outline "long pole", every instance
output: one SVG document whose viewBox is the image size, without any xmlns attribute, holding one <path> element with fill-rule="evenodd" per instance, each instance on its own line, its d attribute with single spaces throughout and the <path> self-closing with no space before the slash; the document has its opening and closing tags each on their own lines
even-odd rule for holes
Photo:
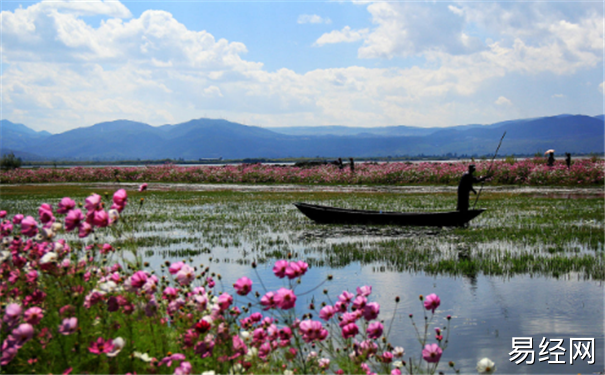
<svg viewBox="0 0 605 375">
<path fill-rule="evenodd" d="M 506 130 L 501 138 L 497 148 L 493 157 L 489 168 L 488 169 L 487 174 L 488 176 L 490 172 L 500 147 L 501 147 L 502 142 L 506 134 Z M 474 210 L 477 203 L 482 190 L 484 185 L 484 181 L 483 180 L 481 186 L 480 190 L 477 195 L 473 206 L 473 208 Z"/>
</svg>

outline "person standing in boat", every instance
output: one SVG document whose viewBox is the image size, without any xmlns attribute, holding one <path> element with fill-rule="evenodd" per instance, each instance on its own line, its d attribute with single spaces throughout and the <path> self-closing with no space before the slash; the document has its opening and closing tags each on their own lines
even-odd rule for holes
<svg viewBox="0 0 605 375">
<path fill-rule="evenodd" d="M 458 196 L 457 211 L 468 211 L 469 205 L 469 197 L 471 190 L 474 194 L 478 194 L 473 188 L 473 183 L 478 183 L 485 180 L 490 176 L 486 176 L 478 178 L 474 177 L 473 174 L 475 171 L 475 165 L 471 164 L 468 168 L 468 172 L 464 173 L 460 181 L 458 188 Z"/>
</svg>

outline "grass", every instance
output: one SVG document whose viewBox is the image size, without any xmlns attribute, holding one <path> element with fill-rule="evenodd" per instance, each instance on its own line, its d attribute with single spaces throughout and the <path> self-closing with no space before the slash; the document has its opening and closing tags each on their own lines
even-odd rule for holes
<svg viewBox="0 0 605 375">
<path fill-rule="evenodd" d="M 293 254 L 304 259 L 311 265 L 338 268 L 357 262 L 388 270 L 418 272 L 433 274 L 475 276 L 479 274 L 511 276 L 517 274 L 543 275 L 555 277 L 574 274 L 586 279 L 605 280 L 604 253 L 604 227 L 605 209 L 601 198 L 597 195 L 573 199 L 545 194 L 518 193 L 513 190 L 495 192 L 483 191 L 478 206 L 488 208 L 486 212 L 471 222 L 470 227 L 450 229 L 332 225 L 316 225 L 300 213 L 291 203 L 300 201 L 352 208 L 400 211 L 420 211 L 449 210 L 455 207 L 455 193 L 283 192 L 248 192 L 226 191 L 195 192 L 169 191 L 129 192 L 129 205 L 139 205 L 140 197 L 145 199 L 138 217 L 141 223 L 136 236 L 121 238 L 120 246 L 138 248 L 150 262 L 163 263 L 164 259 L 194 258 L 201 255 L 212 256 L 214 262 L 249 264 L 253 261 L 262 263 Z M 86 185 L 28 185 L 2 187 L 2 206 L 10 215 L 19 212 L 36 217 L 38 205 L 45 202 L 55 205 L 63 196 L 70 196 L 81 202 L 93 192 L 104 195 L 105 191 Z"/>
</svg>

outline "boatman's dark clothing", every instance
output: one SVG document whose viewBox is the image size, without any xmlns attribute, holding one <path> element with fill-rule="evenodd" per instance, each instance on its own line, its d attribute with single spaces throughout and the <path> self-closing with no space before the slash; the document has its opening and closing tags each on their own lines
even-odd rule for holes
<svg viewBox="0 0 605 375">
<path fill-rule="evenodd" d="M 477 183 L 485 180 L 488 177 L 477 178 L 473 176 L 471 172 L 465 172 L 461 178 L 458 188 L 458 198 L 457 211 L 468 211 L 469 203 L 469 195 L 471 191 L 477 194 L 473 187 L 473 183 Z"/>
</svg>

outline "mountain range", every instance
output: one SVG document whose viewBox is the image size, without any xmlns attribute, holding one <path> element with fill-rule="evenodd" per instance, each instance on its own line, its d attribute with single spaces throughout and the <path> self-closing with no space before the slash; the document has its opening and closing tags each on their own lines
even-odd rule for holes
<svg viewBox="0 0 605 375">
<path fill-rule="evenodd" d="M 345 126 L 321 126 L 266 128 L 244 125 L 223 120 L 202 118 L 174 125 L 153 126 L 143 123 L 125 120 L 105 122 L 56 134 L 35 131 L 22 124 L 16 124 L 6 120 L 0 120 L 0 146 L 2 154 L 11 152 L 25 160 L 136 160 L 173 159 L 196 160 L 203 158 L 243 159 L 247 158 L 332 157 L 372 157 L 433 155 L 481 156 L 493 154 L 504 131 L 506 135 L 498 155 L 531 155 L 553 148 L 560 154 L 567 152 L 578 154 L 604 153 L 605 135 L 604 116 L 566 115 L 515 120 L 485 125 L 476 124 L 439 128 L 427 128 L 404 126 L 354 128 Z"/>
</svg>

